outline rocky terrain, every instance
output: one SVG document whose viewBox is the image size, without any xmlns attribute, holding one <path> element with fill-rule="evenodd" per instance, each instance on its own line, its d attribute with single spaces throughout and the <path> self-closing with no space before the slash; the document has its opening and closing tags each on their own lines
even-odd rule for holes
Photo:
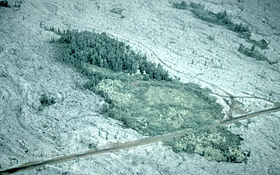
<svg viewBox="0 0 280 175">
<path fill-rule="evenodd" d="M 147 54 L 149 60 L 159 63 L 175 77 L 179 77 L 182 82 L 192 82 L 204 87 L 210 88 L 222 106 L 227 117 L 279 106 L 280 96 L 280 63 L 272 64 L 243 55 L 237 51 L 240 44 L 251 46 L 248 42 L 225 28 L 195 18 L 190 11 L 172 8 L 172 1 L 162 0 L 151 1 L 145 0 L 132 1 L 124 0 L 105 1 L 97 0 L 52 0 L 24 0 L 19 7 L 0 7 L 0 171 L 30 162 L 82 151 L 94 148 L 102 148 L 113 143 L 131 141 L 144 137 L 132 129 L 124 128 L 120 122 L 102 115 L 100 111 L 104 103 L 102 98 L 81 86 L 88 79 L 71 67 L 57 61 L 57 50 L 48 42 L 53 38 L 59 37 L 52 32 L 44 30 L 44 26 L 49 27 L 105 32 L 111 36 L 127 43 L 136 51 Z M 98 155 L 18 173 L 19 174 L 162 174 L 258 174 L 277 175 L 280 171 L 280 130 L 280 112 L 275 112 L 244 121 L 239 125 L 235 124 L 229 125 L 229 130 L 243 137 L 242 148 L 251 152 L 248 162 L 239 164 L 210 161 L 198 155 L 192 155 L 185 153 L 174 153 L 171 148 L 159 143 L 150 144 L 113 153 Z M 280 61 L 280 3 L 276 0 L 261 1 L 257 0 L 208 0 L 206 1 L 195 1 L 203 4 L 208 9 L 215 12 L 226 10 L 235 22 L 239 22 L 249 26 L 252 31 L 252 38 L 257 40 L 264 39 L 269 43 L 268 49 L 260 51 L 271 61 Z M 43 93 L 55 98 L 55 104 L 41 108 L 40 99 Z M 115 8 L 123 9 L 119 15 L 110 11 Z"/>
</svg>

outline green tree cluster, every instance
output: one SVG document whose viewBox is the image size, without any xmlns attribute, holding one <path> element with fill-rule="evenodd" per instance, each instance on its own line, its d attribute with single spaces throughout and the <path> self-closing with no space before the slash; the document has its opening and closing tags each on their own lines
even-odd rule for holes
<svg viewBox="0 0 280 175">
<path fill-rule="evenodd" d="M 179 9 L 188 9 L 193 12 L 194 15 L 201 20 L 213 23 L 220 25 L 226 26 L 228 29 L 238 33 L 242 36 L 246 38 L 250 38 L 251 34 L 251 33 L 248 27 L 243 25 L 244 24 L 236 24 L 232 22 L 227 12 L 226 11 L 215 13 L 211 11 L 205 9 L 201 4 L 192 2 L 188 5 L 187 4 L 185 1 L 180 2 L 182 3 L 173 3 L 172 7 Z"/>
<path fill-rule="evenodd" d="M 72 63 L 74 66 L 79 68 L 83 63 L 87 63 L 95 65 L 103 68 L 107 68 L 115 72 L 119 72 L 121 71 L 126 73 L 135 74 L 138 70 L 144 75 L 146 74 L 147 78 L 158 80 L 172 80 L 169 76 L 167 71 L 163 69 L 160 65 L 157 65 L 148 61 L 146 56 L 141 55 L 136 53 L 126 44 L 108 36 L 107 34 L 103 33 L 99 34 L 92 32 L 85 31 L 81 32 L 75 31 L 70 31 L 68 30 L 63 32 L 57 33 L 61 35 L 61 37 L 57 42 L 61 44 L 67 49 L 63 57 L 64 61 Z"/>
<path fill-rule="evenodd" d="M 255 46 L 260 48 L 261 49 L 268 49 L 268 44 L 266 40 L 262 39 L 258 41 L 251 39 L 251 32 L 247 25 L 239 24 L 233 22 L 230 17 L 226 11 L 226 10 L 221 12 L 215 13 L 204 8 L 204 6 L 199 3 L 191 2 L 188 4 L 184 1 L 183 1 L 179 3 L 173 3 L 172 6 L 174 8 L 186 10 L 190 10 L 195 16 L 196 17 L 204 21 L 213 23 L 219 25 L 224 26 L 228 29 L 239 34 L 240 37 L 244 38 L 248 41 L 247 42 L 251 43 Z"/>
<path fill-rule="evenodd" d="M 190 9 L 196 17 L 202 20 L 220 25 L 226 26 L 229 30 L 233 31 L 240 34 L 242 37 L 249 38 L 251 37 L 251 32 L 248 27 L 243 25 L 244 24 L 237 24 L 233 22 L 232 21 L 229 16 L 226 10 L 222 12 L 215 13 L 211 11 L 205 9 L 201 4 L 192 2 L 190 4 L 191 9 Z"/>
</svg>

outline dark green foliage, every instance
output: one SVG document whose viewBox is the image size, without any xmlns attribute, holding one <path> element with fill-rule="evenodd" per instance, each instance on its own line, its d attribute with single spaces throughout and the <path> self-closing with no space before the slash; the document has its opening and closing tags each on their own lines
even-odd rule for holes
<svg viewBox="0 0 280 175">
<path fill-rule="evenodd" d="M 262 39 L 258 41 L 250 39 L 250 40 L 247 41 L 253 44 L 253 45 L 258 47 L 263 50 L 266 49 L 268 49 L 268 42 L 266 40 Z"/>
<path fill-rule="evenodd" d="M 125 10 L 121 8 L 114 8 L 110 10 L 111 12 L 119 15 L 122 15 L 122 12 Z"/>
<path fill-rule="evenodd" d="M 192 2 L 188 5 L 185 1 L 180 2 L 182 3 L 174 3 L 173 2 L 172 7 L 179 9 L 189 10 L 192 11 L 195 16 L 200 19 L 204 21 L 213 23 L 218 25 L 225 26 L 226 28 L 239 34 L 240 37 L 244 38 L 248 41 L 247 42 L 251 43 L 255 46 L 260 48 L 261 49 L 268 49 L 268 42 L 263 39 L 259 41 L 254 40 L 250 39 L 251 35 L 251 32 L 248 27 L 243 25 L 244 24 L 235 24 L 230 18 L 227 12 L 226 11 L 215 13 L 205 9 L 201 4 Z"/>
<path fill-rule="evenodd" d="M 251 32 L 248 27 L 243 25 L 244 24 L 235 24 L 230 18 L 227 12 L 226 11 L 215 13 L 205 9 L 201 4 L 192 2 L 188 5 L 185 1 L 180 2 L 182 3 L 173 3 L 172 7 L 179 9 L 184 9 L 184 10 L 188 9 L 193 12 L 194 15 L 198 18 L 204 21 L 227 27 L 227 29 L 228 29 L 235 32 L 239 34 L 240 37 L 247 39 L 247 42 L 251 43 L 255 46 L 260 48 L 261 49 L 267 49 L 268 47 L 268 43 L 263 39 L 259 41 L 254 40 L 250 39 L 251 35 Z"/>
<path fill-rule="evenodd" d="M 145 81 L 129 79 L 124 82 L 117 79 L 107 79 L 98 84 L 94 91 L 104 97 L 107 102 L 114 106 L 109 112 L 109 116 L 116 119 L 121 120 L 128 126 L 145 135 L 157 135 L 178 130 L 178 129 L 202 127 L 204 125 L 210 125 L 215 120 L 221 120 L 223 117 L 222 112 L 222 107 L 216 103 L 215 98 L 209 96 L 209 90 L 200 88 L 199 86 L 192 84 L 186 84 L 171 82 Z M 144 124 L 149 121 L 149 126 Z"/>
<path fill-rule="evenodd" d="M 174 3 L 173 2 L 172 7 L 179 9 L 187 9 L 188 7 L 186 2 L 184 1 L 179 2 L 181 3 Z"/>
<path fill-rule="evenodd" d="M 229 23 L 228 25 L 227 23 L 227 28 L 235 32 L 240 34 L 242 38 L 243 37 L 249 39 L 251 37 L 251 33 L 248 27 L 243 25 L 244 24 L 237 24 Z"/>
<path fill-rule="evenodd" d="M 149 62 L 146 57 L 135 53 L 125 44 L 107 36 L 105 33 L 99 34 L 88 32 L 65 31 L 61 33 L 61 38 L 55 43 L 61 55 L 61 60 L 72 64 L 85 74 L 91 80 L 83 86 L 93 91 L 103 97 L 108 105 L 102 106 L 100 112 L 108 115 L 110 117 L 122 121 L 124 126 L 131 128 L 145 135 L 157 135 L 176 131 L 181 129 L 190 128 L 195 129 L 197 133 L 192 140 L 186 137 L 168 144 L 176 151 L 185 151 L 199 154 L 210 160 L 234 162 L 242 162 L 247 158 L 237 146 L 241 143 L 236 141 L 239 137 L 231 133 L 224 135 L 217 130 L 204 134 L 209 130 L 201 129 L 210 126 L 214 128 L 218 125 L 218 121 L 223 118 L 222 110 L 222 106 L 216 103 L 216 99 L 209 95 L 210 89 L 203 89 L 194 84 L 184 84 L 176 80 L 170 79 L 168 73 L 159 65 Z M 202 147 L 200 142 L 193 142 L 198 138 L 203 137 L 204 141 Z M 212 135 L 219 137 L 218 143 L 212 140 Z M 48 104 L 48 98 L 45 96 L 42 104 Z M 223 145 L 219 145 L 220 141 L 224 141 Z M 232 158 L 236 153 L 236 161 Z M 216 155 L 217 151 L 220 154 Z M 235 150 L 230 152 L 231 149 Z"/>
<path fill-rule="evenodd" d="M 78 68 L 82 67 L 82 63 L 88 63 L 113 70 L 115 72 L 124 72 L 132 74 L 136 73 L 139 69 L 142 74 L 147 74 L 150 79 L 161 80 L 171 80 L 169 77 L 168 72 L 159 65 L 149 62 L 146 57 L 138 54 L 131 50 L 129 46 L 124 43 L 112 38 L 111 38 L 104 33 L 99 34 L 91 32 L 65 31 L 61 33 L 61 37 L 57 42 L 63 45 L 65 52 L 63 60 L 69 62 Z M 55 29 L 51 28 L 52 32 Z"/>
<path fill-rule="evenodd" d="M 191 135 L 187 135 L 177 140 L 178 144 L 173 147 L 173 150 L 176 152 L 185 151 L 189 153 L 196 153 L 207 158 L 209 160 L 215 160 L 219 162 L 223 161 L 228 162 L 239 163 L 246 162 L 249 156 L 250 152 L 244 152 L 240 151 L 239 146 L 243 140 L 239 135 L 235 135 L 230 132 L 224 127 L 218 126 L 220 127 L 213 128 L 198 132 L 195 132 Z M 167 143 L 172 146 L 174 143 Z"/>
<path fill-rule="evenodd" d="M 10 7 L 7 0 L 1 0 L 0 3 L 0 7 L 6 7 L 6 8 Z"/>
<path fill-rule="evenodd" d="M 9 0 L 0 0 L 0 7 L 4 7 L 8 8 L 15 7 L 19 8 L 23 2 L 22 0 L 18 0 L 14 2 L 14 5 L 12 5 L 7 1 Z"/>
<path fill-rule="evenodd" d="M 40 102 L 42 106 L 49 106 L 55 104 L 55 98 L 51 97 L 49 97 L 45 94 L 42 94 L 41 98 L 40 96 Z"/>
<path fill-rule="evenodd" d="M 183 9 L 188 9 L 193 12 L 194 15 L 198 18 L 204 21 L 214 23 L 218 25 L 226 26 L 229 30 L 239 33 L 242 37 L 246 38 L 250 38 L 251 34 L 251 33 L 248 27 L 243 25 L 244 24 L 236 24 L 232 22 L 227 12 L 226 11 L 215 13 L 205 9 L 201 4 L 192 2 L 189 4 L 189 8 L 186 7 L 188 7 L 186 2 L 184 1 L 183 0 L 180 4 L 174 3 L 173 6 L 174 8 Z"/>
<path fill-rule="evenodd" d="M 207 39 L 211 41 L 214 41 L 216 39 L 212 36 L 208 36 Z"/>
<path fill-rule="evenodd" d="M 257 50 L 256 50 L 254 45 L 253 44 L 251 48 L 244 47 L 246 46 L 243 45 L 241 43 L 238 49 L 238 53 L 239 52 L 249 57 L 252 57 L 256 59 L 257 60 L 263 61 L 267 61 L 270 64 L 275 64 L 278 62 L 276 61 L 272 61 L 267 58 L 267 57 L 262 54 Z"/>
<path fill-rule="evenodd" d="M 192 128 L 195 135 L 186 136 L 168 143 L 175 152 L 185 151 L 189 153 L 196 153 L 210 160 L 240 163 L 247 160 L 247 154 L 238 148 L 242 139 L 237 135 L 232 134 L 223 127 L 218 125 L 218 121 L 223 119 L 222 106 L 216 103 L 216 99 L 209 95 L 210 90 L 206 89 L 202 89 L 198 86 L 194 84 L 184 84 L 179 82 L 157 81 L 152 80 L 148 81 L 138 80 L 133 77 L 127 77 L 123 80 L 118 79 L 115 75 L 113 79 L 108 78 L 104 79 L 97 84 L 88 82 L 87 87 L 103 97 L 108 104 L 103 112 L 106 111 L 109 117 L 122 121 L 125 127 L 131 128 L 139 132 L 144 135 L 154 136 L 171 132 L 183 129 Z M 209 127 L 213 129 L 204 129 Z"/>
<path fill-rule="evenodd" d="M 229 30 L 233 31 L 240 34 L 242 36 L 246 38 L 250 38 L 251 34 L 251 33 L 248 27 L 243 25 L 244 24 L 234 24 L 231 20 L 227 12 L 226 11 L 215 13 L 208 10 L 204 9 L 204 7 L 200 5 L 195 3 L 190 3 L 192 4 L 191 7 L 196 7 L 191 9 L 195 16 L 202 20 L 220 25 L 226 26 Z"/>
<path fill-rule="evenodd" d="M 267 44 L 266 40 L 262 39 L 263 40 L 257 41 L 255 45 L 259 46 L 261 49 L 267 49 L 268 47 L 268 42 Z"/>
<path fill-rule="evenodd" d="M 41 20 L 39 24 L 41 26 L 39 27 L 47 31 L 53 32 L 58 35 L 62 35 L 63 33 L 63 31 L 61 29 L 57 28 L 57 29 L 52 26 L 48 27 L 46 25 L 45 26 Z"/>
<path fill-rule="evenodd" d="M 190 2 L 189 6 L 193 9 L 204 9 L 204 5 L 203 7 L 202 5 L 198 3 Z"/>
</svg>

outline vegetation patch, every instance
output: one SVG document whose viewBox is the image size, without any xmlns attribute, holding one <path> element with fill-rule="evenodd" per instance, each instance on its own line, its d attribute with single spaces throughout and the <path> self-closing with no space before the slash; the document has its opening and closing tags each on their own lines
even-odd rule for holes
<svg viewBox="0 0 280 175">
<path fill-rule="evenodd" d="M 10 4 L 8 0 L 0 0 L 0 7 L 4 7 L 8 8 L 15 7 L 19 8 L 23 2 L 22 0 L 16 0 L 13 4 L 12 6 L 11 3 Z"/>
<path fill-rule="evenodd" d="M 251 32 L 248 27 L 242 24 L 237 24 L 232 21 L 230 17 L 226 11 L 215 13 L 204 8 L 205 7 L 198 3 L 191 2 L 188 4 L 184 1 L 183 1 L 179 3 L 173 3 L 172 6 L 173 7 L 178 9 L 189 10 L 198 18 L 204 21 L 212 23 L 217 25 L 224 26 L 228 29 L 239 34 L 242 38 L 246 38 L 248 42 L 252 43 L 253 45 L 262 49 L 267 49 L 268 47 L 268 43 L 263 39 L 259 41 L 254 40 L 249 38 L 251 37 Z"/>
<path fill-rule="evenodd" d="M 53 97 L 51 97 L 45 94 L 42 94 L 39 100 L 41 105 L 38 110 L 38 111 L 42 111 L 45 107 L 50 106 L 56 103 L 55 98 Z"/>
<path fill-rule="evenodd" d="M 125 9 L 121 8 L 114 8 L 110 10 L 110 12 L 120 15 L 121 18 L 125 18 L 124 14 L 123 16 L 122 13 Z"/>
<path fill-rule="evenodd" d="M 57 41 L 63 46 L 63 51 L 64 55 L 62 57 L 63 61 L 69 62 L 76 67 L 81 68 L 82 63 L 87 63 L 108 69 L 114 72 L 123 72 L 132 74 L 137 72 L 139 70 L 141 74 L 145 76 L 147 79 L 171 81 L 167 71 L 163 69 L 160 65 L 147 61 L 147 57 L 136 53 L 130 49 L 130 47 L 124 43 L 111 38 L 104 33 L 99 34 L 88 32 L 67 31 L 62 33 L 61 34 L 61 38 Z"/>
<path fill-rule="evenodd" d="M 186 2 L 184 1 L 179 2 L 181 3 L 173 3 L 172 6 L 174 8 L 185 10 L 189 9 L 188 8 L 188 6 Z"/>
<path fill-rule="evenodd" d="M 247 41 L 251 43 L 255 46 L 258 47 L 263 50 L 266 49 L 268 49 L 268 42 L 266 40 L 262 39 L 258 41 L 250 39 L 250 40 Z"/>
<path fill-rule="evenodd" d="M 111 12 L 119 15 L 122 15 L 122 12 L 125 10 L 122 8 L 114 8 L 110 10 Z"/>
<path fill-rule="evenodd" d="M 42 106 L 49 106 L 55 104 L 55 99 L 52 97 L 47 96 L 46 94 L 42 94 L 42 96 L 40 98 L 40 102 Z"/>
<path fill-rule="evenodd" d="M 184 84 L 176 80 L 170 78 L 167 72 L 160 66 L 148 61 L 145 55 L 138 54 L 131 50 L 129 46 L 112 38 L 108 37 L 105 33 L 99 34 L 88 32 L 66 31 L 61 33 L 61 38 L 53 43 L 59 48 L 61 55 L 61 60 L 73 65 L 90 78 L 90 81 L 84 86 L 102 96 L 109 105 L 104 107 L 102 111 L 112 118 L 122 121 L 124 126 L 134 129 L 144 135 L 154 136 L 172 132 L 187 128 L 193 128 L 196 132 L 191 136 L 188 135 L 167 144 L 171 146 L 175 152 L 184 151 L 191 153 L 196 153 L 203 156 L 209 160 L 232 162 L 244 162 L 247 158 L 247 153 L 239 149 L 241 138 L 227 131 L 225 127 L 219 125 L 219 121 L 223 118 L 222 110 L 222 106 L 216 103 L 216 99 L 209 95 L 210 89 L 203 89 L 194 84 Z M 200 129 L 211 126 L 212 129 Z"/>
<path fill-rule="evenodd" d="M 220 119 L 223 117 L 221 113 L 221 107 L 216 103 L 214 98 L 212 98 L 208 95 L 209 91 L 204 89 L 200 89 L 197 85 L 191 84 L 183 84 L 171 82 L 145 81 L 132 79 L 128 78 L 125 82 L 117 79 L 104 79 L 95 87 L 93 89 L 96 93 L 101 94 L 113 107 L 108 113 L 110 117 L 123 121 L 125 125 L 132 128 L 145 135 L 157 135 L 176 131 L 179 129 L 189 128 L 189 127 L 193 128 L 197 127 L 201 123 L 211 124 L 215 120 Z"/>
<path fill-rule="evenodd" d="M 6 8 L 10 7 L 7 0 L 1 0 L 0 3 L 0 7 L 6 7 Z"/>
<path fill-rule="evenodd" d="M 272 64 L 276 64 L 279 62 L 275 61 L 272 61 L 267 58 L 267 57 L 262 54 L 257 50 L 256 49 L 254 45 L 253 44 L 251 48 L 250 48 L 243 46 L 245 45 L 240 44 L 238 51 L 239 52 L 249 57 L 252 57 L 256 59 L 256 60 L 265 61 L 272 65 Z"/>
<path fill-rule="evenodd" d="M 213 23 L 219 25 L 225 26 L 230 30 L 238 33 L 242 36 L 246 38 L 250 38 L 251 34 L 251 33 L 248 27 L 241 24 L 237 24 L 233 23 L 228 14 L 226 11 L 215 13 L 204 8 L 201 4 L 192 2 L 188 5 L 185 1 L 180 2 L 182 3 L 173 3 L 173 7 L 175 8 L 182 9 L 188 9 L 193 12 L 194 15 L 198 18 L 204 21 Z"/>
<path fill-rule="evenodd" d="M 216 127 L 216 128 L 202 132 L 197 133 L 193 133 L 181 138 L 175 143 L 171 143 L 175 152 L 185 151 L 189 153 L 195 153 L 201 155 L 205 157 L 209 160 L 214 160 L 220 162 L 231 162 L 240 163 L 247 159 L 250 153 L 241 151 L 238 147 L 242 140 L 240 137 L 232 136 L 234 135 L 223 127 Z"/>
</svg>

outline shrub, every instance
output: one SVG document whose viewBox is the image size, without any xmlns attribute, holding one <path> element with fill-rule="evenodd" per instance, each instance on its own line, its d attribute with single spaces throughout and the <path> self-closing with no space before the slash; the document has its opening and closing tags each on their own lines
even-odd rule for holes
<svg viewBox="0 0 280 175">
<path fill-rule="evenodd" d="M 204 6 L 200 5 L 202 4 L 191 2 L 189 6 L 193 9 L 204 9 Z"/>
<path fill-rule="evenodd" d="M 9 5 L 11 4 L 7 1 L 9 0 L 0 0 L 0 7 L 7 7 L 5 8 L 15 7 L 19 8 L 23 2 L 22 0 L 18 0 L 14 2 L 14 5 Z"/>
<path fill-rule="evenodd" d="M 216 39 L 214 37 L 209 35 L 208 37 L 207 35 L 207 39 L 211 41 L 214 41 Z"/>
<path fill-rule="evenodd" d="M 174 3 L 173 2 L 172 7 L 179 9 L 185 9 L 183 10 L 187 9 L 187 3 L 184 1 L 179 2 L 181 3 Z"/>
<path fill-rule="evenodd" d="M 186 151 L 189 153 L 196 153 L 203 156 L 209 160 L 214 160 L 220 162 L 230 162 L 239 163 L 246 162 L 250 152 L 244 152 L 239 149 L 239 145 L 241 144 L 242 139 L 239 135 L 234 135 L 230 132 L 224 127 L 218 127 L 213 130 L 207 130 L 203 132 L 196 132 L 185 136 L 181 138 L 176 142 L 170 143 L 168 144 L 172 145 L 175 152 Z"/>
<path fill-rule="evenodd" d="M 51 97 L 49 97 L 45 94 L 42 94 L 40 98 L 40 102 L 42 106 L 49 106 L 55 104 L 55 98 Z"/>
<path fill-rule="evenodd" d="M 255 45 L 259 46 L 261 49 L 268 49 L 268 42 L 266 40 L 262 39 L 263 40 L 257 41 Z"/>
<path fill-rule="evenodd" d="M 122 8 L 114 8 L 110 10 L 111 12 L 119 15 L 122 15 L 122 12 L 125 10 Z"/>
<path fill-rule="evenodd" d="M 247 41 L 253 44 L 253 45 L 258 47 L 263 50 L 266 49 L 268 49 L 268 42 L 266 40 L 262 39 L 258 41 L 251 39 Z"/>
<path fill-rule="evenodd" d="M 251 48 L 250 48 L 243 46 L 245 45 L 240 44 L 239 49 L 238 47 L 238 52 L 239 52 L 249 57 L 252 57 L 256 59 L 256 60 L 265 61 L 269 63 L 270 64 L 275 64 L 278 62 L 276 61 L 272 61 L 267 58 L 267 57 L 262 54 L 257 50 L 256 50 L 254 45 L 253 44 Z"/>
<path fill-rule="evenodd" d="M 8 7 L 6 8 L 10 7 L 7 0 L 1 0 L 0 3 L 0 7 Z"/>
</svg>

